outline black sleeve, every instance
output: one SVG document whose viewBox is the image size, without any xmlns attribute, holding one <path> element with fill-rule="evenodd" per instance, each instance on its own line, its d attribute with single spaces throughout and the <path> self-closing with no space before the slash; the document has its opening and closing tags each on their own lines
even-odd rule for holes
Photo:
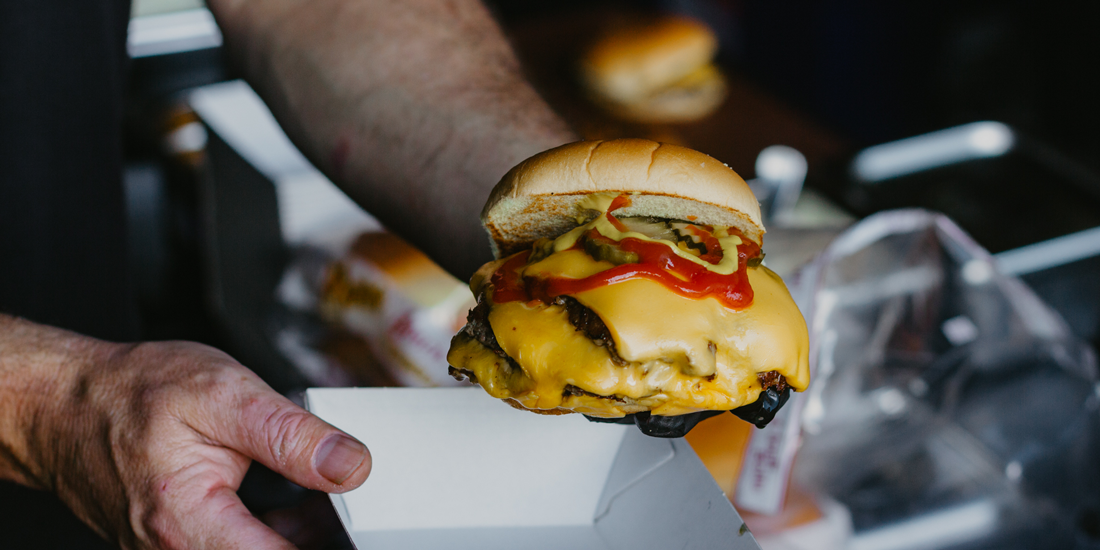
<svg viewBox="0 0 1100 550">
<path fill-rule="evenodd" d="M 125 49 L 129 2 L 116 0 L 0 0 L 0 311 L 111 340 L 129 340 L 137 337 L 137 314 L 127 281 L 124 205 L 121 177 L 122 150 L 121 129 L 127 59 Z"/>
</svg>

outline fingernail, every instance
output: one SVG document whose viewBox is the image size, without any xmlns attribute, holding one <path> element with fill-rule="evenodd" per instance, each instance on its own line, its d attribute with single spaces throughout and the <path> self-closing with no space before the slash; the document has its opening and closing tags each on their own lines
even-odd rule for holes
<svg viewBox="0 0 1100 550">
<path fill-rule="evenodd" d="M 367 448 L 361 443 L 346 435 L 336 434 L 324 440 L 316 452 L 314 459 L 314 464 L 318 473 L 335 484 L 341 484 L 350 477 L 363 462 L 367 454 Z"/>
</svg>

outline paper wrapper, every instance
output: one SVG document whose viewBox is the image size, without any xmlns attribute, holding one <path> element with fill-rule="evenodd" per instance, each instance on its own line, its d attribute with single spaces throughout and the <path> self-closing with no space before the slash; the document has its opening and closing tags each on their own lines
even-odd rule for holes
<svg viewBox="0 0 1100 550">
<path fill-rule="evenodd" d="M 327 320 L 362 338 L 368 345 L 376 360 L 400 385 L 417 387 L 457 385 L 456 381 L 448 375 L 446 357 L 451 337 L 464 325 L 467 311 L 475 305 L 474 298 L 466 285 L 448 274 L 419 251 L 393 234 L 383 233 L 364 233 L 354 242 L 347 254 L 327 267 L 320 292 L 319 310 Z"/>
</svg>

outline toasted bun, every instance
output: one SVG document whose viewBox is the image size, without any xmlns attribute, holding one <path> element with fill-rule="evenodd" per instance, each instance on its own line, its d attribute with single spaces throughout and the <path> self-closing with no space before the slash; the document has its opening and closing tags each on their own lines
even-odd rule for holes
<svg viewBox="0 0 1100 550">
<path fill-rule="evenodd" d="M 640 101 L 657 91 L 674 83 L 709 63 L 717 51 L 718 43 L 712 31 L 699 21 L 682 17 L 664 17 L 646 24 L 626 26 L 612 30 L 592 45 L 581 61 L 582 80 L 596 93 L 615 102 L 630 103 Z"/>
<path fill-rule="evenodd" d="M 687 148 L 640 139 L 576 142 L 540 153 L 522 162 L 507 173 L 493 190 L 482 213 L 482 222 L 490 236 L 495 254 L 500 258 L 529 247 L 540 238 L 554 238 L 593 218 L 597 213 L 582 210 L 578 204 L 589 193 L 603 192 L 634 194 L 631 206 L 617 210 L 616 215 L 624 217 L 641 216 L 688 220 L 708 225 L 737 227 L 750 239 L 760 244 L 764 231 L 758 202 L 743 179 L 727 166 L 707 155 Z"/>
</svg>

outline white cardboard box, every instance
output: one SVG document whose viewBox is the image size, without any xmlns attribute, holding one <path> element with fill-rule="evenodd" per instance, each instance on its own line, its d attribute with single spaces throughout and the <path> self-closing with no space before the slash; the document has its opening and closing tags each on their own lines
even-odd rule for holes
<svg viewBox="0 0 1100 550">
<path fill-rule="evenodd" d="M 333 503 L 355 546 L 360 550 L 415 549 L 637 550 L 642 549 L 759 549 L 752 535 L 688 444 L 681 439 L 658 439 L 645 436 L 632 426 L 590 423 L 579 415 L 543 416 L 513 409 L 475 388 L 414 388 L 312 389 L 307 391 L 307 407 L 317 415 L 366 443 L 372 452 L 373 470 L 363 487 L 342 495 L 332 495 Z"/>
</svg>

